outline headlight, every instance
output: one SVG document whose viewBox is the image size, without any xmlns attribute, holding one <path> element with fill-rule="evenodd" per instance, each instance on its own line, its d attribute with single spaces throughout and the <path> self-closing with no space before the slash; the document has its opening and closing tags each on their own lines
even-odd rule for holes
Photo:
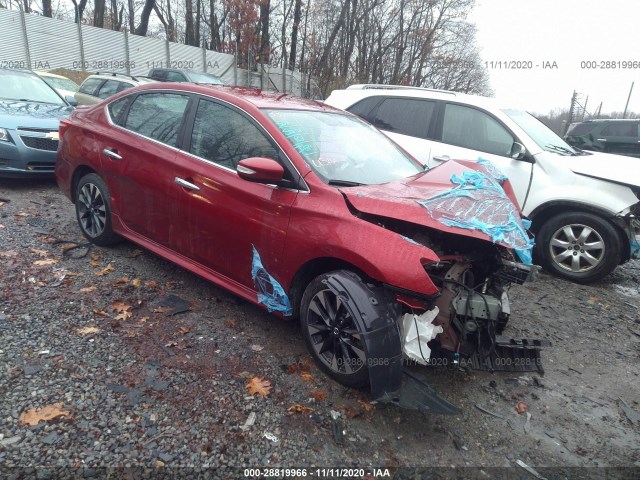
<svg viewBox="0 0 640 480">
<path fill-rule="evenodd" d="M 4 141 L 9 142 L 10 140 L 9 135 L 7 130 L 3 128 L 0 128 L 0 141 Z"/>
</svg>

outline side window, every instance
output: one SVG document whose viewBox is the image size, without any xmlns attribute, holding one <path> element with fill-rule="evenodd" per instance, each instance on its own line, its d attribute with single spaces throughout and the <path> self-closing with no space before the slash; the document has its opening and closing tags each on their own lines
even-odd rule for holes
<svg viewBox="0 0 640 480">
<path fill-rule="evenodd" d="M 265 157 L 278 160 L 278 151 L 265 136 L 250 120 L 231 108 L 206 100 L 200 100 L 195 117 L 192 134 L 190 153 L 220 165 L 234 170 L 240 160 L 251 157 Z"/>
<path fill-rule="evenodd" d="M 186 81 L 186 79 L 184 75 L 178 72 L 174 72 L 170 71 L 171 72 L 167 72 L 167 76 L 166 77 L 167 81 L 174 82 L 182 82 Z"/>
<path fill-rule="evenodd" d="M 387 98 L 378 108 L 373 123 L 378 128 L 392 132 L 420 138 L 427 138 L 427 133 L 431 122 L 434 117 L 435 107 L 435 102 L 416 99 L 402 98 Z"/>
<path fill-rule="evenodd" d="M 145 136 L 176 147 L 177 136 L 189 99 L 187 95 L 167 93 L 150 93 L 140 95 L 135 99 L 130 108 L 125 122 L 124 127 Z"/>
<path fill-rule="evenodd" d="M 638 136 L 638 124 L 631 122 L 623 122 L 617 123 L 611 123 L 602 130 L 601 134 L 602 136 L 623 137 L 634 137 Z"/>
<path fill-rule="evenodd" d="M 91 78 L 82 83 L 81 87 L 79 88 L 79 92 L 84 94 L 93 95 L 96 89 L 104 80 L 99 78 Z"/>
<path fill-rule="evenodd" d="M 131 96 L 127 96 L 117 100 L 111 103 L 107 106 L 112 121 L 118 125 L 123 126 L 123 119 L 120 118 L 121 114 L 124 110 L 127 104 L 131 98 Z"/>
<path fill-rule="evenodd" d="M 449 144 L 496 155 L 509 156 L 514 142 L 513 136 L 498 122 L 486 113 L 476 109 L 454 104 L 447 104 L 445 108 L 442 136 L 442 141 Z"/>
<path fill-rule="evenodd" d="M 97 96 L 102 99 L 105 99 L 111 96 L 120 91 L 119 88 L 123 83 L 118 81 L 112 80 L 107 80 L 100 88 L 95 96 Z"/>
<path fill-rule="evenodd" d="M 346 110 L 351 113 L 365 119 L 371 123 L 373 123 L 374 119 L 371 113 L 374 107 L 376 107 L 380 101 L 380 97 L 369 97 L 360 101 Z"/>
</svg>

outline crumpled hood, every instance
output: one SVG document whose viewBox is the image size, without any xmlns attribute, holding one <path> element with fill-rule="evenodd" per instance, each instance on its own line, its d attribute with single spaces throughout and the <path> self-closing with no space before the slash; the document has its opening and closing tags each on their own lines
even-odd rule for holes
<svg viewBox="0 0 640 480">
<path fill-rule="evenodd" d="M 73 112 L 73 107 L 66 105 L 57 105 L 44 103 L 9 100 L 2 99 L 0 102 L 0 127 L 4 128 L 13 129 L 20 127 L 24 127 L 50 129 L 54 130 L 58 129 L 59 121 L 69 116 Z"/>
<path fill-rule="evenodd" d="M 401 220 L 452 233 L 482 239 L 519 250 L 531 249 L 532 243 L 529 239 L 517 208 L 490 174 L 481 167 L 470 168 L 456 161 L 448 161 L 439 166 L 410 178 L 384 184 L 344 188 L 340 189 L 354 208 L 364 213 Z M 473 187 L 466 179 L 474 176 L 486 182 L 487 186 Z M 504 226 L 517 229 L 516 235 L 504 235 Z"/>
<path fill-rule="evenodd" d="M 568 163 L 570 169 L 575 173 L 586 175 L 628 185 L 631 185 L 640 187 L 640 158 L 622 156 L 597 152 L 587 152 L 589 155 L 563 157 Z"/>
</svg>

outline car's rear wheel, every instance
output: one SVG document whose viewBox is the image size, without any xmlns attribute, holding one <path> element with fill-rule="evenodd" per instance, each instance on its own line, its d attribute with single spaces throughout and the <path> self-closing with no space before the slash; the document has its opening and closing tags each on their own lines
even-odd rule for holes
<svg viewBox="0 0 640 480">
<path fill-rule="evenodd" d="M 350 311 L 348 304 L 327 285 L 327 280 L 331 274 L 336 272 L 332 272 L 317 277 L 309 284 L 304 293 L 301 303 L 300 317 L 305 341 L 313 357 L 322 370 L 342 384 L 353 387 L 363 387 L 369 383 L 366 354 L 358 321 L 354 318 L 355 312 Z"/>
<path fill-rule="evenodd" d="M 107 246 L 119 242 L 119 237 L 112 231 L 112 224 L 109 191 L 104 181 L 96 173 L 91 173 L 82 177 L 78 183 L 76 190 L 75 201 L 77 219 L 83 234 L 88 240 L 97 245 L 102 246 Z"/>
<path fill-rule="evenodd" d="M 593 214 L 580 212 L 573 212 L 554 216 L 545 222 L 538 232 L 536 240 L 536 258 L 547 271 L 577 283 L 587 283 L 599 280 L 613 271 L 620 262 L 621 243 L 618 234 L 613 226 L 607 221 Z"/>
</svg>

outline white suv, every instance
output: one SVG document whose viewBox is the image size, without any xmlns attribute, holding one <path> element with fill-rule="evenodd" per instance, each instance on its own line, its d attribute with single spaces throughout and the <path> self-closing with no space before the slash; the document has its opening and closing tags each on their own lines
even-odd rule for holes
<svg viewBox="0 0 640 480">
<path fill-rule="evenodd" d="M 502 107 L 493 99 L 450 92 L 417 88 L 377 85 L 355 85 L 343 90 L 334 90 L 324 103 L 349 111 L 365 119 L 383 131 L 426 166 L 433 167 L 450 159 L 488 159 L 510 180 L 523 213 L 532 220 L 532 230 L 536 235 L 535 260 L 548 271 L 578 283 L 587 283 L 600 279 L 631 258 L 640 258 L 640 164 L 637 158 L 582 151 L 571 147 L 543 124 L 526 112 Z"/>
</svg>

